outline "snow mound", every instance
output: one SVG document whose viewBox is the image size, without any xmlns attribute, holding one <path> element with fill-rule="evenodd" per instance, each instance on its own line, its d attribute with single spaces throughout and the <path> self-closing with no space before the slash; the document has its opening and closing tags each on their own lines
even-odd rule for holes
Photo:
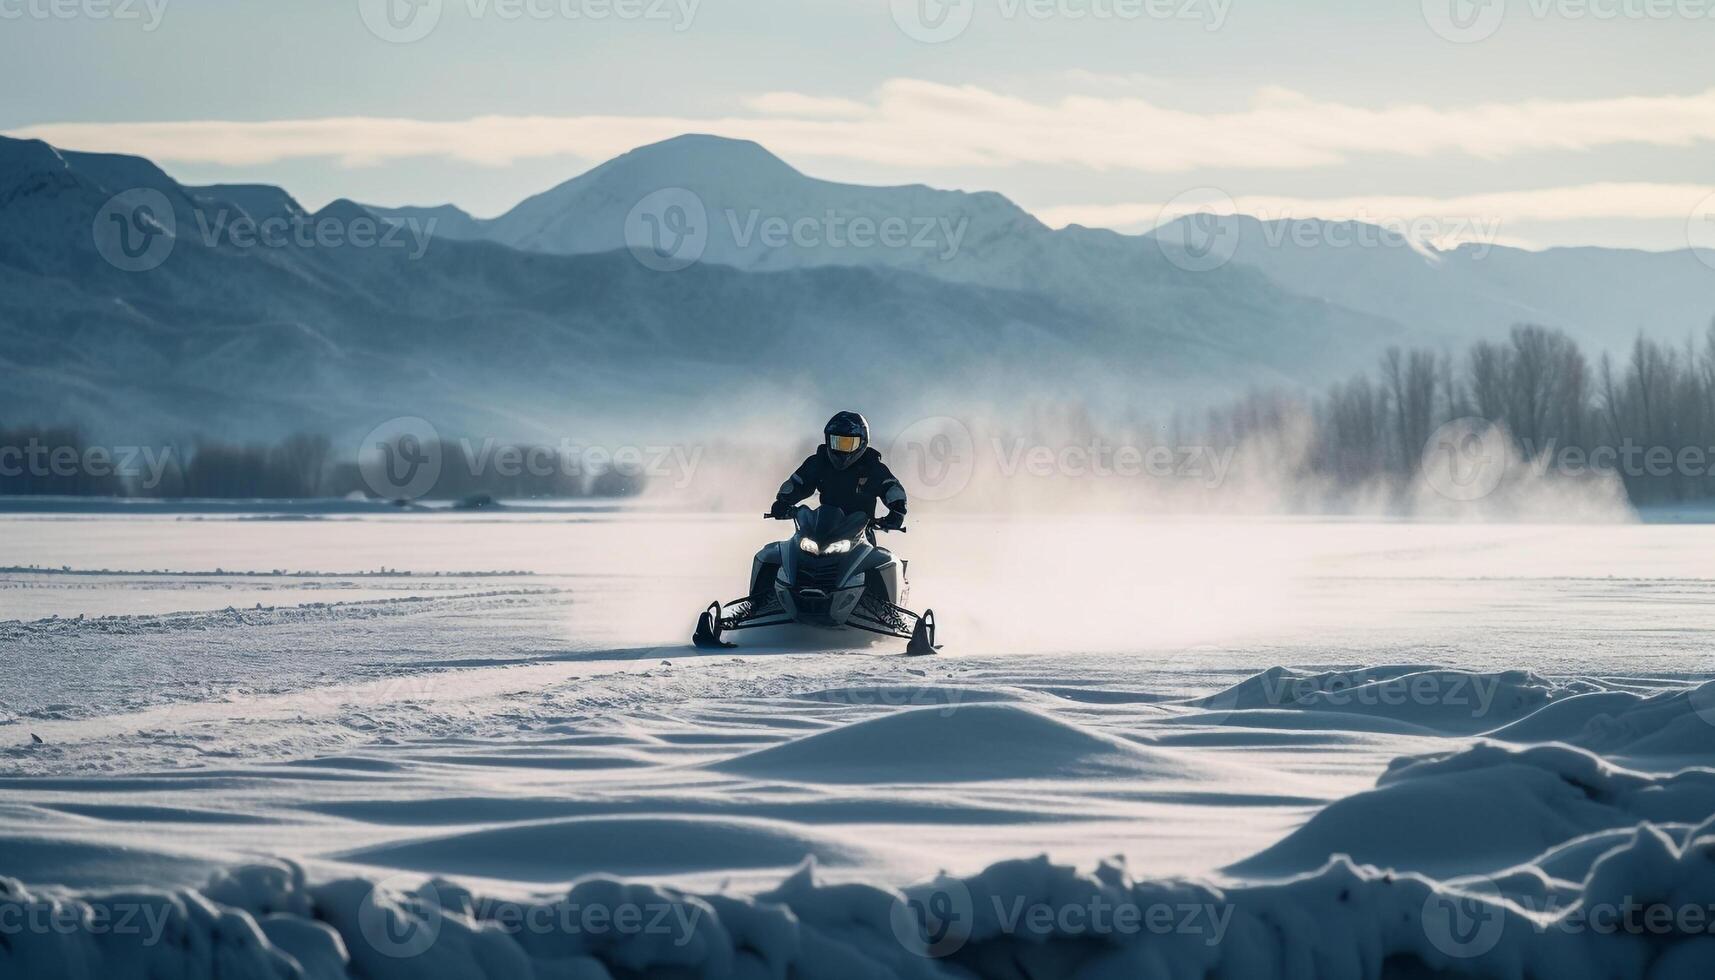
<svg viewBox="0 0 1715 980">
<path fill-rule="evenodd" d="M 880 684 L 831 688 L 793 695 L 796 699 L 835 704 L 906 708 L 1000 702 L 1016 702 L 1023 698 L 1017 691 L 958 685 L 931 686 L 927 685 Z"/>
<path fill-rule="evenodd" d="M 205 876 L 212 868 L 207 858 L 170 850 L 82 839 L 51 836 L 51 830 L 36 834 L 0 834 L 0 871 L 27 881 L 76 887 L 116 882 L 189 884 Z"/>
<path fill-rule="evenodd" d="M 1325 716 L 1346 716 L 1356 719 L 1375 719 L 1389 726 L 1408 726 L 1443 734 L 1471 735 L 1488 732 L 1528 717 L 1558 700 L 1597 691 L 1596 685 L 1586 681 L 1554 682 L 1527 671 L 1473 672 L 1421 666 L 1384 666 L 1345 671 L 1309 673 L 1276 666 L 1219 693 L 1181 703 L 1193 707 L 1222 712 L 1298 711 L 1319 714 L 1318 724 L 1338 724 Z"/>
<path fill-rule="evenodd" d="M 1300 674 L 1277 667 L 1222 692 L 1187 703 L 1197 707 L 1249 713 L 1232 721 L 1288 728 L 1296 723 L 1281 710 L 1289 708 L 1315 716 L 1304 724 L 1327 725 L 1327 713 L 1357 714 L 1375 726 L 1408 726 L 1445 734 L 1478 734 L 1513 743 L 1565 742 L 1603 755 L 1631 760 L 1691 763 L 1715 757 L 1715 683 L 1645 695 L 1584 680 L 1553 682 L 1521 671 L 1493 674 L 1410 668 L 1380 668 L 1348 673 Z"/>
<path fill-rule="evenodd" d="M 1478 880 L 1441 881 L 1359 865 L 1342 856 L 1302 878 L 1221 889 L 1197 882 L 1134 880 L 1122 865 L 1106 862 L 1089 875 L 1042 858 L 1001 862 L 970 878 L 942 878 L 899 891 L 855 883 L 823 884 L 808 864 L 768 893 L 699 895 L 602 877 L 580 880 L 554 902 L 511 902 L 481 897 L 442 879 L 407 887 L 355 878 L 312 885 L 295 864 L 261 864 L 215 875 L 203 891 L 62 898 L 35 894 L 11 879 L 0 879 L 0 921 L 19 921 L 51 911 L 64 928 L 17 931 L 0 944 L 0 976 L 342 980 L 517 980 L 521 978 L 704 977 L 815 977 L 821 980 L 975 977 L 1157 978 L 1219 976 L 1263 980 L 1395 980 L 1418 977 L 1553 977 L 1557 980 L 1694 980 L 1715 969 L 1715 941 L 1684 912 L 1715 905 L 1715 823 L 1714 818 L 1679 838 L 1642 824 L 1600 856 L 1562 904 L 1541 910 Z M 1623 908 L 1650 912 L 1622 918 L 1603 917 Z"/>
<path fill-rule="evenodd" d="M 1646 697 L 1627 693 L 1626 700 L 1615 698 L 1601 705 L 1603 710 L 1591 711 L 1576 730 L 1563 736 L 1563 740 L 1607 756 L 1619 756 L 1635 760 L 1664 760 L 1705 761 L 1715 758 L 1715 681 L 1693 689 L 1667 692 Z"/>
<path fill-rule="evenodd" d="M 408 870 L 424 870 L 535 882 L 559 882 L 594 873 L 641 875 L 796 866 L 808 856 L 831 865 L 857 864 L 870 857 L 862 847 L 815 835 L 789 823 L 749 818 L 606 816 L 552 820 L 379 845 L 348 852 L 341 857 L 353 863 Z"/>
<path fill-rule="evenodd" d="M 711 764 L 713 770 L 739 775 L 825 783 L 937 782 L 1127 774 L 1174 775 L 1189 765 L 1177 757 L 1113 738 L 1018 705 L 998 704 L 977 704 L 899 711 L 831 729 Z"/>
<path fill-rule="evenodd" d="M 1453 752 L 1394 760 L 1373 790 L 1336 801 L 1276 845 L 1231 867 L 1234 872 L 1279 875 L 1315 869 L 1337 854 L 1389 868 L 1439 874 L 1487 873 L 1515 864 L 1577 837 L 1647 821 L 1696 824 L 1715 812 L 1715 770 L 1691 769 L 1670 775 L 1651 775 L 1619 768 L 1583 750 L 1562 745 L 1543 745 L 1522 749 L 1481 742 Z"/>
<path fill-rule="evenodd" d="M 1625 714 L 1642 700 L 1639 695 L 1626 691 L 1599 691 L 1579 695 L 1554 702 L 1523 718 L 1493 731 L 1490 737 L 1511 742 L 1528 743 L 1559 741 L 1570 742 L 1588 725 L 1599 716 Z"/>
</svg>

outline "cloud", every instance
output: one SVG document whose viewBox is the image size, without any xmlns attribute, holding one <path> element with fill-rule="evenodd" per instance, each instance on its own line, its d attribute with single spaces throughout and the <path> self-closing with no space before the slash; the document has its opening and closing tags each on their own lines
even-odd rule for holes
<svg viewBox="0 0 1715 980">
<path fill-rule="evenodd" d="M 371 166 L 399 159 L 440 157 L 484 165 L 505 166 L 523 159 L 567 155 L 604 158 L 684 131 L 684 121 L 634 117 L 541 117 L 485 116 L 453 122 L 358 117 L 252 122 L 212 121 L 37 125 L 13 131 L 7 135 L 43 140 L 67 149 L 138 154 L 156 161 L 248 166 L 301 158 L 332 157 L 351 167 Z"/>
<path fill-rule="evenodd" d="M 869 115 L 870 107 L 861 101 L 834 97 L 820 97 L 790 92 L 772 92 L 746 99 L 744 103 L 757 112 L 778 116 L 808 116 L 812 117 L 861 119 Z"/>
<path fill-rule="evenodd" d="M 1449 229 L 1502 227 L 1519 224 L 1612 219 L 1687 221 L 1699 205 L 1715 194 L 1715 185 L 1640 183 L 1599 183 L 1574 186 L 1476 194 L 1442 198 L 1382 195 L 1318 198 L 1252 195 L 1227 198 L 1211 187 L 1172 201 L 1057 206 L 1035 210 L 1036 217 L 1054 228 L 1071 224 L 1141 231 L 1198 211 L 1245 214 L 1267 221 L 1315 219 L 1399 226 L 1427 221 L 1440 224 Z"/>
<path fill-rule="evenodd" d="M 1367 107 L 1322 100 L 1281 88 L 1264 88 L 1241 111 L 1186 112 L 1141 97 L 1079 94 L 1035 99 L 974 86 L 895 78 L 862 101 L 788 92 L 760 94 L 744 102 L 750 114 L 708 118 L 673 116 L 491 116 L 445 121 L 360 117 L 257 122 L 222 121 L 42 124 L 10 132 L 70 148 L 135 153 L 163 161 L 249 166 L 302 157 L 331 157 L 355 167 L 414 157 L 438 157 L 495 166 L 556 155 L 601 160 L 638 145 L 691 131 L 754 139 L 790 158 L 825 158 L 905 168 L 994 167 L 1031 164 L 1156 173 L 1181 173 L 1204 169 L 1304 169 L 1337 166 L 1359 155 L 1426 157 L 1446 153 L 1490 160 L 1534 152 L 1577 152 L 1624 144 L 1682 147 L 1715 141 L 1715 89 L 1696 94 L 1581 100 L 1525 100 L 1446 107 L 1412 104 Z"/>
</svg>

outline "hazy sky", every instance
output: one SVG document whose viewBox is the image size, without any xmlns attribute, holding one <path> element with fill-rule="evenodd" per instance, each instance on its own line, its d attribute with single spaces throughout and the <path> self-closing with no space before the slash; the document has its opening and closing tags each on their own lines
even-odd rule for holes
<svg viewBox="0 0 1715 980">
<path fill-rule="evenodd" d="M 0 130 L 73 148 L 144 153 L 184 182 L 258 181 L 282 184 L 313 209 L 339 196 L 385 205 L 453 203 L 486 217 L 632 146 L 690 130 L 755 138 L 806 173 L 833 179 L 1001 191 L 1046 220 L 1144 230 L 1180 200 L 1222 201 L 1264 216 L 1358 217 L 1381 223 L 1417 219 L 1413 230 L 1442 239 L 1478 238 L 1529 244 L 1715 245 L 1715 0 L 687 0 L 0 0 Z"/>
</svg>

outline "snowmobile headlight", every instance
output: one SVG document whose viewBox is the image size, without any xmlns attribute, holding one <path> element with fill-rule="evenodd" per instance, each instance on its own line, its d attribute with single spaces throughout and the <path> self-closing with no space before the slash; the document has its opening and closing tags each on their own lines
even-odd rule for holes
<svg viewBox="0 0 1715 980">
<path fill-rule="evenodd" d="M 821 549 L 817 542 L 812 539 L 807 538 L 801 538 L 799 547 L 803 551 L 813 555 L 817 555 L 821 554 Z"/>
<path fill-rule="evenodd" d="M 829 544 L 823 551 L 824 554 L 840 554 L 850 552 L 854 546 L 854 542 L 850 539 L 843 539 Z"/>
</svg>

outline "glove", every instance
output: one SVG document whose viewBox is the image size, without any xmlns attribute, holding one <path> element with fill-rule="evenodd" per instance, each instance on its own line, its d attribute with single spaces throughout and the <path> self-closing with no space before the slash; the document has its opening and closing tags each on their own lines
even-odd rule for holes
<svg viewBox="0 0 1715 980">
<path fill-rule="evenodd" d="M 888 531 L 897 531 L 903 529 L 905 522 L 905 514 L 901 511 L 889 511 L 877 524 L 880 529 Z"/>
<path fill-rule="evenodd" d="M 781 499 L 776 499 L 768 512 L 771 519 L 790 519 L 793 515 L 794 509 L 793 505 Z"/>
</svg>

